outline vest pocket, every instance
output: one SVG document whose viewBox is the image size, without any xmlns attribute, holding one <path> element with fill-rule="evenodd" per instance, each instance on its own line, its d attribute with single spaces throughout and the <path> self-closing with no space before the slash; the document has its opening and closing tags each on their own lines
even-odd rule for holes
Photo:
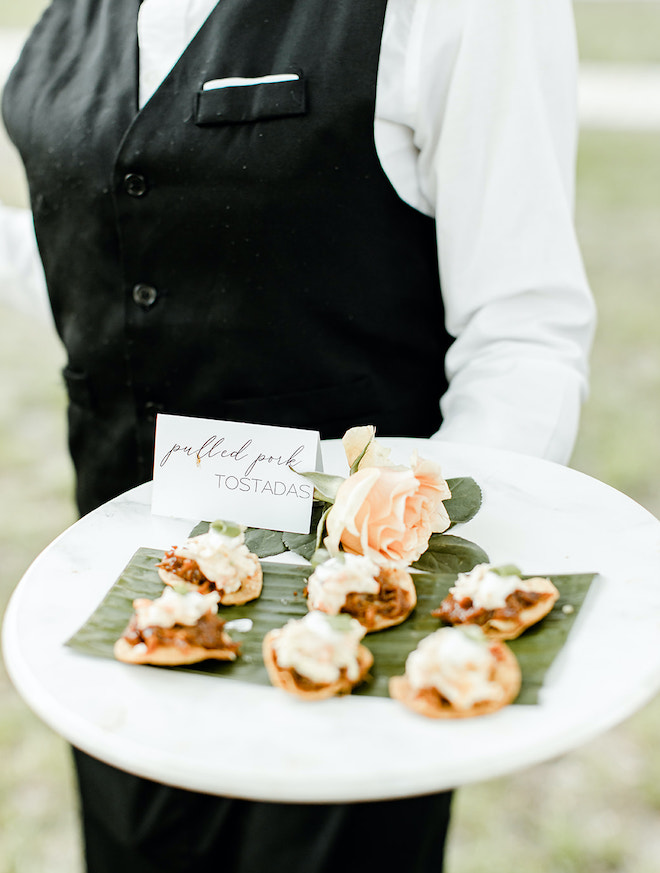
<svg viewBox="0 0 660 873">
<path fill-rule="evenodd" d="M 195 123 L 200 126 L 251 122 L 273 118 L 306 114 L 306 80 L 301 77 L 288 81 L 268 81 L 258 80 L 250 81 L 246 84 L 222 86 L 220 79 L 213 88 L 199 90 L 196 95 L 195 116 Z"/>
</svg>

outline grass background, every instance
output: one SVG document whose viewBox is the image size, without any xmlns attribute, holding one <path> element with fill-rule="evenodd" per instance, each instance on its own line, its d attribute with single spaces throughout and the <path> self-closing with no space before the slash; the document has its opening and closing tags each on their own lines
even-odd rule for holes
<svg viewBox="0 0 660 873">
<path fill-rule="evenodd" d="M 660 352 L 657 332 L 660 284 L 660 132 L 583 131 L 580 141 L 576 221 L 588 271 L 601 316 L 592 362 L 592 387 L 572 465 L 618 488 L 660 517 Z M 656 699 L 624 724 L 561 759 L 458 791 L 448 852 L 448 873 L 652 873 L 660 867 L 660 757 L 657 740 L 660 730 L 660 699 Z M 63 392 L 59 376 L 63 353 L 49 331 L 12 312 L 0 311 L 0 476 L 3 484 L 0 505 L 0 608 L 2 612 L 17 580 L 35 555 L 75 518 L 72 497 L 72 474 L 66 451 Z M 74 790 L 67 747 L 25 707 L 0 668 L 0 873 L 80 873 L 81 865 Z M 582 59 L 586 61 L 618 63 L 660 63 L 660 2 L 575 2 Z M 0 0 L 0 27 L 26 27 L 45 5 L 41 0 Z M 12 204 L 24 201 L 24 184 L 14 155 L 0 153 L 0 198 Z"/>
</svg>

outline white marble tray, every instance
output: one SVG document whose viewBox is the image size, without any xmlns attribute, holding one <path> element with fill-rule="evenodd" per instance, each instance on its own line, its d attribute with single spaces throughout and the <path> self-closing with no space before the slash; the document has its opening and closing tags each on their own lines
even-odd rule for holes
<svg viewBox="0 0 660 873">
<path fill-rule="evenodd" d="M 188 534 L 192 522 L 150 516 L 150 485 L 138 487 L 77 522 L 36 559 L 15 591 L 4 619 L 3 646 L 8 673 L 29 706 L 51 727 L 80 748 L 116 766 L 170 784 L 206 792 L 268 801 L 329 802 L 391 798 L 429 792 L 494 777 L 559 755 L 617 724 L 649 700 L 660 687 L 660 523 L 633 501 L 598 481 L 560 466 L 517 455 L 438 442 L 384 439 L 398 461 L 407 463 L 412 448 L 441 462 L 446 477 L 473 476 L 484 490 L 484 503 L 475 520 L 452 531 L 480 544 L 495 562 L 519 564 L 524 573 L 599 573 L 568 641 L 551 669 L 537 706 L 512 706 L 491 716 L 453 722 L 426 720 L 383 698 L 353 697 L 309 704 L 274 689 L 196 674 L 131 666 L 81 655 L 63 644 L 88 618 L 138 547 L 168 548 Z M 340 443 L 324 444 L 325 470 L 346 473 Z"/>
</svg>

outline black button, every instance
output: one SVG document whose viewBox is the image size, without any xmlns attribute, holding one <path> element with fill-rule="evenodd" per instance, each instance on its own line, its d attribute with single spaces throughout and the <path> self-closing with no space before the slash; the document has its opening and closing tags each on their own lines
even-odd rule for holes
<svg viewBox="0 0 660 873">
<path fill-rule="evenodd" d="M 123 181 L 125 190 L 130 196 L 137 197 L 143 197 L 147 192 L 147 183 L 145 178 L 143 175 L 135 173 L 130 173 L 125 176 Z"/>
<path fill-rule="evenodd" d="M 155 303 L 158 296 L 157 290 L 152 286 L 140 283 L 134 286 L 132 293 L 134 302 L 145 310 L 150 308 Z"/>
</svg>

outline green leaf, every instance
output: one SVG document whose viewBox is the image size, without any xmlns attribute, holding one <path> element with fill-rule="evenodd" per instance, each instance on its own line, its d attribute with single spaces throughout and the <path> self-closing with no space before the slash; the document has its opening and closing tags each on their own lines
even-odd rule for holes
<svg viewBox="0 0 660 873">
<path fill-rule="evenodd" d="M 314 486 L 314 498 L 329 503 L 334 503 L 338 489 L 345 480 L 344 477 L 337 476 L 316 471 L 299 473 L 302 476 L 310 480 Z"/>
<path fill-rule="evenodd" d="M 482 500 L 482 492 L 475 480 L 470 477 L 460 477 L 446 480 L 453 497 L 443 502 L 451 521 L 451 526 L 468 521 L 475 516 L 481 506 Z"/>
<path fill-rule="evenodd" d="M 193 537 L 201 535 L 208 532 L 211 523 L 204 521 L 199 521 L 195 527 L 189 532 L 189 537 Z"/>
<path fill-rule="evenodd" d="M 324 535 L 326 528 L 326 521 L 332 507 L 333 506 L 327 506 L 320 519 L 317 526 L 316 549 L 318 551 L 323 547 Z"/>
<path fill-rule="evenodd" d="M 547 576 L 559 590 L 560 596 L 550 613 L 540 622 L 529 629 L 516 640 L 512 640 L 508 644 L 518 659 L 523 675 L 522 686 L 516 704 L 533 704 L 537 702 L 545 674 L 565 642 L 569 632 L 583 604 L 595 574 L 576 574 L 574 575 Z"/>
<path fill-rule="evenodd" d="M 159 597 L 165 587 L 158 575 L 155 565 L 162 559 L 164 553 L 150 549 L 140 549 L 134 556 L 95 612 L 85 624 L 71 639 L 67 644 L 87 654 L 113 658 L 113 643 L 123 633 L 133 612 L 132 604 L 134 599 L 144 597 L 151 599 Z"/>
<path fill-rule="evenodd" d="M 283 541 L 283 535 L 281 531 L 266 530 L 257 528 L 248 528 L 245 532 L 245 543 L 249 550 L 255 554 L 260 558 L 264 558 L 280 554 L 288 550 Z"/>
<path fill-rule="evenodd" d="M 443 534 L 432 534 L 427 551 L 412 566 L 417 569 L 437 573 L 452 573 L 467 572 L 480 563 L 487 563 L 489 559 L 487 553 L 475 543 L 453 535 Z"/>
<path fill-rule="evenodd" d="M 325 519 L 328 509 L 322 502 L 314 501 L 312 510 L 310 534 L 299 534 L 287 532 L 282 535 L 282 540 L 285 548 L 298 554 L 309 561 L 316 551 L 325 525 Z"/>
<path fill-rule="evenodd" d="M 316 550 L 316 533 L 315 531 L 310 534 L 306 535 L 301 534 L 289 533 L 284 534 L 283 541 L 287 549 L 299 555 L 309 561 Z"/>
</svg>

